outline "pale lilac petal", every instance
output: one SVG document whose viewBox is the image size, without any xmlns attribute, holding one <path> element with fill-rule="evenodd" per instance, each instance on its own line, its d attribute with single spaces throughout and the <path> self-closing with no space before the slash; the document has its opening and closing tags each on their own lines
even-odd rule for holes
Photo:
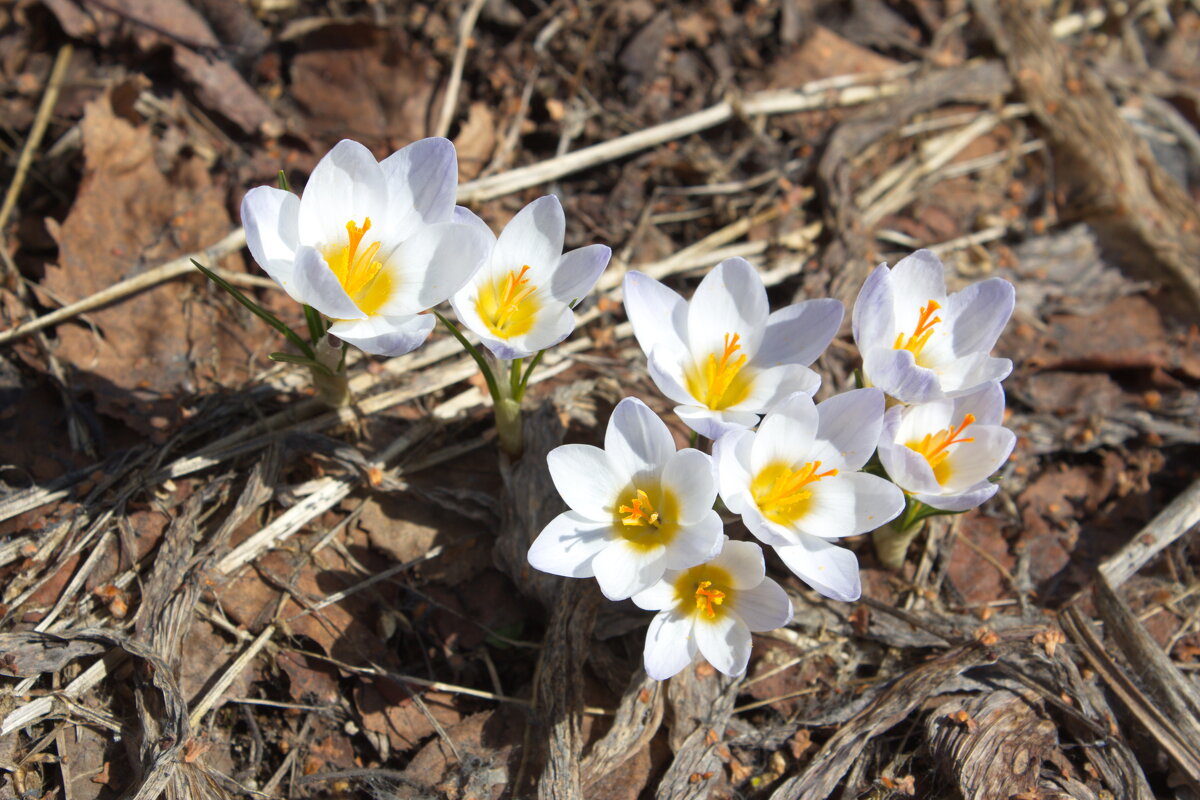
<svg viewBox="0 0 1200 800">
<path fill-rule="evenodd" d="M 945 304 L 946 294 L 944 265 L 932 251 L 921 249 L 902 259 L 892 268 L 891 282 L 897 317 L 897 323 L 900 330 L 914 327 L 920 308 L 932 300 Z M 911 322 L 905 318 L 911 314 Z"/>
<path fill-rule="evenodd" d="M 245 196 L 241 206 L 241 217 L 246 234 L 247 246 L 256 263 L 277 283 L 290 294 L 290 286 L 296 249 L 299 245 L 298 222 L 299 199 L 292 193 L 266 186 L 252 188 Z"/>
<path fill-rule="evenodd" d="M 975 353 L 955 361 L 940 372 L 941 387 L 946 396 L 955 397 L 970 393 L 987 384 L 1001 381 L 1012 372 L 1012 363 L 1009 359 L 991 357 L 984 353 Z"/>
<path fill-rule="evenodd" d="M 670 354 L 673 361 L 686 357 L 687 304 L 679 295 L 658 281 L 640 272 L 633 271 L 626 274 L 623 281 L 624 306 L 636 338 L 643 351 L 647 356 L 660 347 Z"/>
<path fill-rule="evenodd" d="M 753 375 L 749 393 L 742 401 L 730 407 L 733 410 L 738 410 L 762 412 L 772 410 L 792 394 L 799 393 L 814 395 L 820 387 L 821 379 L 819 374 L 805 366 L 798 364 L 785 364 L 762 369 Z"/>
<path fill-rule="evenodd" d="M 696 643 L 691 634 L 693 622 L 690 616 L 684 616 L 671 609 L 656 615 L 649 626 L 644 653 L 644 665 L 647 675 L 656 680 L 665 680 L 675 675 L 690 664 L 696 653 Z"/>
<path fill-rule="evenodd" d="M 717 495 L 717 490 L 712 457 L 698 450 L 685 449 L 678 452 L 671 452 L 661 471 L 661 481 L 663 489 L 672 493 L 679 504 L 680 514 L 679 521 L 686 524 L 695 523 L 706 517 L 711 510 Z"/>
<path fill-rule="evenodd" d="M 417 313 L 430 308 L 449 298 L 465 285 L 486 260 L 491 243 L 483 232 L 470 225 L 446 222 L 418 228 L 415 233 L 393 250 L 382 266 L 392 277 L 392 293 L 378 313 L 393 315 Z"/>
<path fill-rule="evenodd" d="M 390 357 L 398 356 L 416 349 L 425 341 L 435 325 L 435 319 L 430 315 L 414 315 L 393 317 L 380 315 L 375 315 L 365 319 L 339 321 L 330 327 L 329 332 L 340 339 L 368 353 Z"/>
<path fill-rule="evenodd" d="M 890 479 L 905 491 L 940 493 L 942 489 L 926 459 L 922 455 L 902 444 L 889 441 L 880 441 L 879 452 L 880 460 Z"/>
<path fill-rule="evenodd" d="M 682 366 L 676 358 L 678 351 L 673 351 L 670 346 L 656 348 L 647 355 L 647 368 L 652 379 L 661 392 L 671 400 L 688 405 L 692 405 L 698 402 L 686 388 L 686 378 Z"/>
<path fill-rule="evenodd" d="M 844 317 L 844 307 L 839 300 L 822 298 L 802 301 L 770 314 L 762 343 L 755 357 L 755 362 L 764 366 L 791 364 L 810 365 L 823 353 L 837 333 Z"/>
<path fill-rule="evenodd" d="M 890 271 L 886 264 L 880 264 L 873 270 L 864 283 L 856 300 L 852 313 L 853 338 L 858 347 L 863 351 L 876 346 L 891 346 L 895 333 L 894 310 Z"/>
<path fill-rule="evenodd" d="M 531 280 L 536 285 L 542 286 L 562 256 L 565 227 L 565 218 L 559 199 L 551 194 L 532 201 L 517 213 L 502 231 L 496 242 L 494 263 L 501 271 L 520 270 L 522 266 L 529 266 L 536 277 Z"/>
<path fill-rule="evenodd" d="M 347 241 L 347 222 L 364 225 L 366 218 L 371 217 L 372 227 L 387 225 L 388 188 L 380 165 L 365 146 L 350 140 L 342 140 L 319 161 L 310 176 L 300 200 L 298 212 L 298 234 L 300 243 L 306 245 L 332 245 Z"/>
<path fill-rule="evenodd" d="M 816 446 L 810 459 L 821 461 L 824 469 L 835 468 L 845 471 L 859 470 L 867 463 L 879 443 L 883 422 L 885 399 L 882 392 L 874 387 L 848 391 L 830 398 L 818 405 L 819 424 L 816 435 Z"/>
<path fill-rule="evenodd" d="M 757 586 L 750 589 L 739 591 L 733 594 L 729 607 L 738 614 L 751 632 L 769 631 L 787 625 L 791 618 L 793 609 L 790 598 L 781 586 L 773 580 L 766 578 Z"/>
<path fill-rule="evenodd" d="M 494 233 L 488 225 L 483 219 L 466 207 L 460 206 L 455 206 L 450 221 L 458 224 L 462 224 L 472 226 L 488 238 L 494 246 L 496 237 Z"/>
<path fill-rule="evenodd" d="M 813 447 L 819 424 L 819 412 L 811 397 L 801 392 L 790 396 L 765 417 L 754 438 L 749 466 L 751 475 L 756 476 L 766 468 L 780 463 L 793 466 L 809 461 L 808 455 Z"/>
<path fill-rule="evenodd" d="M 750 412 L 732 410 L 716 411 L 694 405 L 680 405 L 673 409 L 677 416 L 690 428 L 702 436 L 715 440 L 728 433 L 753 427 L 758 421 L 758 415 Z"/>
<path fill-rule="evenodd" d="M 698 650 L 710 664 L 720 672 L 731 677 L 742 675 L 746 670 L 751 650 L 751 635 L 746 625 L 737 615 L 729 613 L 719 613 L 712 621 L 699 614 L 694 616 L 693 632 Z"/>
<path fill-rule="evenodd" d="M 713 566 L 725 569 L 730 575 L 730 589 L 741 590 L 756 587 L 765 578 L 765 561 L 761 548 L 756 543 L 736 540 L 726 540 L 719 555 L 711 562 Z"/>
<path fill-rule="evenodd" d="M 788 568 L 802 580 L 822 595 L 844 602 L 857 601 L 861 595 L 861 582 L 856 555 L 848 549 L 837 546 L 817 537 L 804 536 L 799 544 L 787 547 L 777 547 L 776 552 Z"/>
<path fill-rule="evenodd" d="M 611 525 L 598 523 L 584 517 L 573 511 L 567 511 L 553 519 L 535 539 L 528 552 L 528 562 L 536 569 L 551 574 L 575 578 L 591 578 L 594 574 L 592 559 L 610 543 L 613 535 Z"/>
<path fill-rule="evenodd" d="M 870 384 L 892 397 L 906 403 L 921 403 L 943 398 L 943 393 L 940 387 L 937 373 L 916 364 L 913 354 L 907 350 L 898 350 L 887 347 L 878 347 L 864 351 L 863 371 Z"/>
<path fill-rule="evenodd" d="M 432 137 L 413 142 L 384 159 L 379 165 L 387 183 L 389 202 L 388 232 L 395 241 L 403 241 L 412 235 L 420 226 L 450 221 L 454 212 L 458 175 L 456 150 L 448 139 Z"/>
<path fill-rule="evenodd" d="M 1005 406 L 1005 393 L 1000 383 L 990 383 L 975 391 L 955 397 L 954 402 L 953 418 L 961 420 L 968 412 L 974 416 L 978 424 L 987 425 L 999 425 L 1003 423 Z"/>
<path fill-rule="evenodd" d="M 614 468 L 624 475 L 628 475 L 634 483 L 658 477 L 676 452 L 674 440 L 667 426 L 657 414 L 637 398 L 627 397 L 618 403 L 610 418 L 605 435 L 605 450 Z"/>
<path fill-rule="evenodd" d="M 628 488 L 628 476 L 615 473 L 608 457 L 602 449 L 590 445 L 568 444 L 557 447 L 547 455 L 547 466 L 556 488 L 568 506 L 588 518 L 599 521 L 612 520 L 620 494 Z"/>
<path fill-rule="evenodd" d="M 659 547 L 644 549 L 636 546 L 624 539 L 616 539 L 595 556 L 592 562 L 595 576 L 603 594 L 609 599 L 614 601 L 626 599 L 637 593 L 648 589 L 662 578 L 665 571 L 665 548 Z"/>
<path fill-rule="evenodd" d="M 959 355 L 990 351 L 1010 318 L 1015 307 L 1015 289 L 1011 283 L 1001 278 L 992 278 L 968 286 L 961 291 L 949 296 L 947 303 L 947 311 L 950 318 L 951 334 L 954 352 Z"/>
<path fill-rule="evenodd" d="M 674 607 L 679 603 L 673 580 L 679 575 L 669 571 L 664 573 L 664 577 L 649 587 L 631 596 L 632 603 L 645 610 L 657 611 Z"/>
<path fill-rule="evenodd" d="M 593 244 L 563 254 L 549 283 L 549 292 L 556 298 L 569 304 L 576 303 L 588 294 L 611 259 L 611 247 L 599 244 Z"/>
<path fill-rule="evenodd" d="M 725 349 L 725 336 L 740 335 L 741 353 L 753 358 L 763 337 L 769 312 L 766 290 L 759 274 L 744 258 L 731 258 L 720 263 L 700 282 L 688 306 L 688 347 L 693 356 L 703 359 L 713 353 L 720 355 Z"/>
<path fill-rule="evenodd" d="M 365 319 L 366 315 L 362 312 L 348 295 L 320 253 L 312 247 L 301 246 L 296 253 L 289 294 L 300 302 L 311 306 L 326 316 L 334 319 L 347 320 Z"/>
<path fill-rule="evenodd" d="M 665 558 L 665 564 L 668 570 L 683 570 L 707 562 L 717 555 L 722 549 L 724 527 L 720 517 L 715 511 L 709 509 L 695 521 L 682 525 L 675 538 L 667 547 Z"/>
<path fill-rule="evenodd" d="M 973 487 L 958 494 L 948 495 L 915 493 L 913 497 L 917 500 L 939 510 L 954 512 L 962 512 L 978 507 L 995 495 L 999 488 L 998 484 L 985 481 Z"/>
</svg>

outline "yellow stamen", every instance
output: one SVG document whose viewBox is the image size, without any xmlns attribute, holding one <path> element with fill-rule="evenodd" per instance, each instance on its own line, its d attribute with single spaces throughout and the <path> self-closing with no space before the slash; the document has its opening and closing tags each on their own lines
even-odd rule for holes
<svg viewBox="0 0 1200 800">
<path fill-rule="evenodd" d="M 752 384 L 746 375 L 742 374 L 742 369 L 748 360 L 746 354 L 734 357 L 741 348 L 739 334 L 724 333 L 724 350 L 719 357 L 714 353 L 709 354 L 702 369 L 689 370 L 687 378 L 689 392 L 708 408 L 714 410 L 722 410 L 741 402 L 749 393 Z"/>
<path fill-rule="evenodd" d="M 715 589 L 709 589 L 713 581 L 703 580 L 697 584 L 695 592 L 696 609 L 703 612 L 711 620 L 717 615 L 714 606 L 719 606 L 724 602 L 725 593 Z"/>
<path fill-rule="evenodd" d="M 903 333 L 898 334 L 893 349 L 911 351 L 915 358 L 919 358 L 924 347 L 934 333 L 934 326 L 942 321 L 940 317 L 932 316 L 942 306 L 931 298 L 926 305 L 922 307 L 915 330 L 906 340 Z"/>
<path fill-rule="evenodd" d="M 938 483 L 944 483 L 950 474 L 950 466 L 946 461 L 951 446 L 975 441 L 971 437 L 959 438 L 966 429 L 977 420 L 974 415 L 967 413 L 960 425 L 925 435 L 921 440 L 909 442 L 906 446 L 922 455 L 933 470 Z"/>
<path fill-rule="evenodd" d="M 347 222 L 348 244 L 324 249 L 323 253 L 329 266 L 346 292 L 360 309 L 368 315 L 375 313 L 391 295 L 392 283 L 390 274 L 382 269 L 382 263 L 376 257 L 381 246 L 380 242 L 374 242 L 364 248 L 362 242 L 371 225 L 370 217 L 365 217 L 361 227 L 353 220 Z"/>
<path fill-rule="evenodd" d="M 654 509 L 646 492 L 642 490 L 637 490 L 637 497 L 631 500 L 631 505 L 621 505 L 618 510 L 622 514 L 627 515 L 620 520 L 624 526 L 648 526 L 660 527 L 659 515 Z"/>
<path fill-rule="evenodd" d="M 534 295 L 538 287 L 531 284 L 525 276 L 532 269 L 525 264 L 519 272 L 510 270 L 499 283 L 487 283 L 481 289 L 477 303 L 477 311 L 492 333 L 505 339 L 528 332 L 533 325 L 539 305 Z"/>
<path fill-rule="evenodd" d="M 807 508 L 807 502 L 812 498 L 812 491 L 807 487 L 823 478 L 838 475 L 837 468 L 820 473 L 821 461 L 806 463 L 796 471 L 784 464 L 777 464 L 766 467 L 751 482 L 751 492 L 761 512 L 768 518 L 780 524 L 787 524 L 803 516 Z"/>
</svg>

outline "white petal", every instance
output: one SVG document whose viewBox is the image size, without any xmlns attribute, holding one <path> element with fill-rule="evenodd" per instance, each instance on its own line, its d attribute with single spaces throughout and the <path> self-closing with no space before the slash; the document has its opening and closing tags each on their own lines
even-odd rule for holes
<svg viewBox="0 0 1200 800">
<path fill-rule="evenodd" d="M 906 403 L 921 403 L 942 398 L 943 394 L 939 384 L 938 375 L 930 369 L 918 366 L 912 353 L 907 350 L 897 350 L 887 346 L 865 350 L 863 354 L 863 371 L 870 384 L 892 397 Z"/>
<path fill-rule="evenodd" d="M 602 592 L 608 599 L 616 601 L 628 598 L 651 587 L 662 578 L 665 571 L 665 548 L 657 547 L 647 550 L 635 546 L 623 538 L 613 541 L 593 558 L 593 568 Z"/>
<path fill-rule="evenodd" d="M 290 286 L 296 249 L 299 245 L 298 226 L 299 200 L 294 194 L 267 186 L 252 188 L 245 196 L 241 206 L 241 217 L 246 233 L 247 246 L 256 262 L 265 271 L 286 291 L 292 291 Z"/>
<path fill-rule="evenodd" d="M 725 348 L 725 337 L 738 334 L 742 353 L 753 359 L 764 335 L 769 310 L 766 289 L 757 271 L 743 258 L 730 258 L 717 265 L 701 282 L 689 303 L 688 314 L 688 347 L 693 356 L 703 359 L 710 354 L 721 354 Z"/>
<path fill-rule="evenodd" d="M 868 473 L 848 472 L 825 478 L 814 484 L 812 498 L 806 513 L 794 525 L 806 534 L 823 538 L 838 538 L 872 531 L 898 516 L 904 508 L 904 496 L 902 491 L 890 481 Z"/>
<path fill-rule="evenodd" d="M 569 336 L 574 330 L 576 318 L 571 308 L 564 303 L 553 301 L 540 308 L 534 319 L 532 327 L 526 332 L 501 341 L 495 339 L 489 330 L 482 337 L 499 359 L 506 360 L 527 357 L 558 344 Z"/>
<path fill-rule="evenodd" d="M 496 238 L 494 233 L 484 220 L 469 209 L 462 206 L 455 206 L 450 221 L 455 223 L 468 225 L 477 229 L 480 233 L 485 235 L 494 245 Z"/>
<path fill-rule="evenodd" d="M 685 340 L 687 328 L 687 305 L 679 295 L 656 280 L 640 272 L 632 271 L 626 274 L 623 280 L 623 293 L 625 310 L 639 344 L 647 357 L 660 346 L 671 355 L 672 361 L 688 356 Z"/>
<path fill-rule="evenodd" d="M 856 556 L 852 551 L 832 544 L 820 538 L 805 536 L 799 544 L 787 547 L 777 547 L 775 551 L 791 571 L 820 594 L 844 602 L 857 601 L 861 595 L 861 583 Z"/>
<path fill-rule="evenodd" d="M 419 226 L 450 221 L 455 208 L 454 203 L 458 178 L 457 159 L 453 144 L 448 139 L 432 137 L 410 143 L 379 163 L 387 184 L 389 197 L 389 233 L 400 242 L 412 235 Z"/>
<path fill-rule="evenodd" d="M 390 254 L 383 266 L 392 276 L 392 294 L 380 309 L 380 313 L 392 315 L 417 313 L 430 308 L 449 298 L 464 285 L 485 261 L 491 242 L 474 226 L 445 222 L 419 228 Z"/>
<path fill-rule="evenodd" d="M 1012 372 L 1012 363 L 1009 359 L 991 357 L 984 353 L 976 353 L 957 360 L 940 372 L 940 384 L 946 396 L 955 397 L 973 392 L 989 383 L 1002 381 Z"/>
<path fill-rule="evenodd" d="M 534 541 L 528 553 L 528 562 L 536 569 L 551 574 L 575 578 L 588 578 L 594 575 L 592 564 L 593 557 L 607 546 L 613 537 L 611 525 L 599 524 L 569 510 L 558 516 L 547 525 Z"/>
<path fill-rule="evenodd" d="M 597 521 L 612 520 L 615 505 L 620 495 L 628 486 L 628 475 L 616 474 L 606 452 L 592 445 L 568 444 L 557 447 L 547 455 L 547 467 L 557 490 L 569 507 L 586 517 Z"/>
<path fill-rule="evenodd" d="M 896 429 L 895 442 L 902 445 L 915 440 L 920 441 L 925 435 L 936 433 L 962 421 L 961 416 L 955 421 L 953 402 L 948 400 L 937 400 L 904 407 L 900 412 L 899 422 Z"/>
<path fill-rule="evenodd" d="M 1000 485 L 985 481 L 958 494 L 913 494 L 915 499 L 937 509 L 954 512 L 962 512 L 978 507 L 995 495 Z"/>
<path fill-rule="evenodd" d="M 920 454 L 901 443 L 886 440 L 880 442 L 879 451 L 880 460 L 890 479 L 905 491 L 912 492 L 925 492 L 940 493 L 942 489 L 926 459 Z"/>
<path fill-rule="evenodd" d="M 1006 428 L 998 426 L 980 426 L 972 425 L 964 433 L 975 440 L 950 447 L 945 462 L 948 467 L 948 478 L 942 485 L 942 493 L 948 494 L 961 492 L 985 480 L 1003 466 L 1015 446 L 1015 434 Z"/>
<path fill-rule="evenodd" d="M 547 195 L 532 202 L 518 212 L 501 233 L 497 241 L 494 262 L 501 271 L 518 270 L 526 264 L 539 275 L 531 281 L 536 285 L 541 285 L 542 275 L 548 277 L 561 258 L 565 228 L 565 219 L 559 199 L 552 195 Z"/>
<path fill-rule="evenodd" d="M 891 346 L 895 335 L 895 327 L 893 297 L 891 285 L 891 273 L 886 264 L 880 264 L 873 270 L 864 283 L 856 300 L 852 313 L 853 338 L 860 350 L 865 351 L 876 346 Z"/>
<path fill-rule="evenodd" d="M 765 578 L 759 585 L 751 589 L 739 591 L 733 595 L 730 606 L 742 619 L 750 631 L 758 632 L 772 630 L 788 624 L 792 615 L 792 604 L 784 589 L 772 579 Z"/>
<path fill-rule="evenodd" d="M 605 436 L 605 449 L 611 461 L 622 473 L 630 476 L 635 484 L 652 478 L 657 479 L 676 452 L 674 440 L 667 426 L 656 413 L 637 398 L 629 397 L 619 402 L 610 417 Z"/>
<path fill-rule="evenodd" d="M 971 285 L 949 297 L 947 301 L 947 311 L 950 317 L 952 346 L 957 355 L 990 351 L 1012 314 L 1015 304 L 1015 290 L 1012 284 L 1001 278 L 993 278 Z"/>
<path fill-rule="evenodd" d="M 819 424 L 819 413 L 810 396 L 800 393 L 790 396 L 771 413 L 766 416 L 755 435 L 749 467 L 752 476 L 756 476 L 767 467 L 777 464 L 797 465 L 806 462 L 813 447 Z"/>
<path fill-rule="evenodd" d="M 573 250 L 563 254 L 554 272 L 548 287 L 550 294 L 568 304 L 578 302 L 588 294 L 611 259 L 611 249 L 605 245 L 595 244 Z"/>
<path fill-rule="evenodd" d="M 736 540 L 724 541 L 724 546 L 719 555 L 712 560 L 711 564 L 727 571 L 730 577 L 730 588 L 737 590 L 749 589 L 758 585 L 765 578 L 765 562 L 761 548 L 756 543 Z"/>
<path fill-rule="evenodd" d="M 978 424 L 987 425 L 999 425 L 1003 423 L 1005 406 L 1005 393 L 1000 383 L 990 383 L 975 391 L 955 397 L 953 403 L 953 418 L 960 420 L 968 413 L 972 414 Z"/>
<path fill-rule="evenodd" d="M 368 353 L 390 357 L 398 356 L 416 349 L 425 341 L 435 325 L 435 319 L 430 315 L 388 316 L 376 315 L 365 319 L 340 321 L 330 327 L 330 333 Z"/>
<path fill-rule="evenodd" d="M 289 293 L 300 302 L 311 306 L 326 316 L 334 319 L 351 320 L 363 319 L 367 316 L 362 312 L 348 295 L 322 255 L 312 247 L 302 246 L 297 250 Z"/>
<path fill-rule="evenodd" d="M 819 374 L 805 366 L 798 364 L 784 364 L 763 369 L 753 375 L 749 393 L 741 402 L 729 407 L 733 410 L 739 410 L 763 412 L 772 410 L 792 394 L 801 393 L 813 396 L 820 387 L 821 379 Z"/>
<path fill-rule="evenodd" d="M 691 663 L 696 651 L 696 644 L 692 636 L 692 620 L 671 609 L 656 615 L 649 626 L 644 653 L 644 664 L 647 675 L 656 680 L 665 680 L 675 675 Z"/>
<path fill-rule="evenodd" d="M 759 417 L 754 413 L 734 410 L 714 411 L 703 407 L 688 405 L 680 405 L 673 409 L 677 416 L 690 428 L 705 437 L 714 440 L 729 433 L 750 428 L 757 424 Z"/>
<path fill-rule="evenodd" d="M 713 447 L 713 459 L 716 465 L 719 482 L 719 492 L 724 503 L 734 513 L 739 514 L 743 513 L 744 496 L 748 492 L 752 476 L 749 467 L 755 434 L 747 429 L 729 433 L 716 440 Z"/>
<path fill-rule="evenodd" d="M 748 492 L 743 497 L 745 501 L 740 515 L 748 530 L 760 541 L 764 544 L 775 547 L 788 546 L 796 543 L 800 537 L 805 535 L 798 530 L 782 525 L 766 518 L 761 512 Z"/>
<path fill-rule="evenodd" d="M 677 605 L 678 600 L 673 582 L 679 575 L 668 570 L 660 580 L 648 588 L 636 593 L 630 598 L 640 609 L 656 611 L 672 608 Z"/>
<path fill-rule="evenodd" d="M 763 341 L 755 358 L 756 363 L 766 366 L 787 363 L 809 366 L 823 353 L 837 333 L 844 316 L 844 307 L 839 300 L 822 298 L 802 301 L 775 312 L 769 316 Z"/>
<path fill-rule="evenodd" d="M 914 328 L 921 308 L 932 299 L 945 306 L 946 296 L 944 267 L 939 258 L 930 250 L 918 250 L 901 260 L 892 268 L 891 283 L 895 303 L 897 327 L 901 330 Z"/>
<path fill-rule="evenodd" d="M 679 521 L 688 524 L 697 522 L 709 514 L 717 495 L 717 490 L 712 457 L 698 450 L 686 449 L 670 454 L 661 471 L 662 488 L 673 493 L 679 505 Z"/>
<path fill-rule="evenodd" d="M 666 567 L 670 570 L 683 570 L 709 561 L 721 551 L 724 537 L 724 528 L 720 516 L 714 511 L 710 509 L 697 520 L 683 525 L 676 537 L 667 547 L 665 558 Z"/>
<path fill-rule="evenodd" d="M 882 392 L 874 387 L 848 391 L 830 398 L 818 405 L 819 424 L 816 435 L 817 446 L 810 458 L 820 460 L 825 468 L 833 467 L 841 470 L 854 471 L 862 468 L 874 453 L 879 441 L 882 428 L 885 400 Z"/>
<path fill-rule="evenodd" d="M 676 357 L 680 351 L 675 351 L 668 345 L 656 349 L 647 354 L 647 368 L 652 379 L 663 394 L 676 402 L 690 405 L 698 402 L 686 388 L 686 380 L 682 365 Z"/>
<path fill-rule="evenodd" d="M 312 245 L 343 243 L 347 240 L 346 224 L 352 221 L 361 226 L 367 217 L 371 217 L 372 226 L 383 226 L 388 224 L 388 190 L 382 170 L 368 149 L 359 143 L 349 140 L 342 140 L 316 164 L 302 195 L 298 212 L 298 233 L 301 244 Z"/>
<path fill-rule="evenodd" d="M 739 676 L 745 672 L 751 650 L 751 636 L 746 624 L 734 613 L 720 613 L 713 620 L 709 620 L 700 615 L 694 616 L 693 632 L 698 650 L 712 666 L 722 673 L 729 676 Z"/>
</svg>

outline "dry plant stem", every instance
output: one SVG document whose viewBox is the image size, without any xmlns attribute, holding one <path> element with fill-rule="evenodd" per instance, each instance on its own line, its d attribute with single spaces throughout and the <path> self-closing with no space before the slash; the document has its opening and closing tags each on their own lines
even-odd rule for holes
<svg viewBox="0 0 1200 800">
<path fill-rule="evenodd" d="M 1113 587 L 1120 586 L 1156 554 L 1200 523 L 1200 481 L 1196 481 L 1177 497 L 1130 540 L 1128 544 L 1101 565 L 1100 572 Z"/>
<path fill-rule="evenodd" d="M 448 133 L 453 120 L 466 57 L 470 44 L 473 29 L 486 0 L 468 0 L 460 24 L 458 41 L 446 90 L 434 136 L 445 137 Z"/>
</svg>

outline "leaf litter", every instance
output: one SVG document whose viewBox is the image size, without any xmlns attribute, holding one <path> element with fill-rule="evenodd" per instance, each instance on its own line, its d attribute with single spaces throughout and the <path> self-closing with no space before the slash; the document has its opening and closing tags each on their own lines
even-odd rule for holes
<svg viewBox="0 0 1200 800">
<path fill-rule="evenodd" d="M 445 98 L 463 4 L 347 4 L 341 16 L 299 0 L 239 4 L 241 25 L 221 3 L 47 2 L 0 10 L 3 71 L 17 79 L 2 101 L 17 152 L 25 145 L 58 46 L 69 40 L 90 48 L 79 54 L 4 232 L 3 327 L 10 328 L 223 239 L 243 191 L 285 170 L 297 185 L 329 144 L 350 135 L 382 154 L 429 133 L 449 101 L 463 181 L 494 179 L 730 100 L 730 121 L 552 177 L 569 213 L 568 242 L 605 239 L 620 259 L 685 289 L 731 245 L 756 262 L 776 298 L 829 294 L 851 299 L 867 268 L 921 245 L 938 248 L 958 283 L 998 274 L 1018 286 L 1018 312 L 998 348 L 1015 361 L 1008 423 L 1021 437 L 996 501 L 955 521 L 934 520 L 899 573 L 880 568 L 866 539 L 852 543 L 863 564 L 864 599 L 832 604 L 787 579 L 796 621 L 758 642 L 747 677 L 733 682 L 698 664 L 662 687 L 639 673 L 640 615 L 597 607 L 591 590 L 529 571 L 523 552 L 557 507 L 540 455 L 564 441 L 592 441 L 619 397 L 636 392 L 662 412 L 612 294 L 582 306 L 586 323 L 533 389 L 527 457 L 497 466 L 470 366 L 440 337 L 408 357 L 352 367 L 364 414 L 319 414 L 293 372 L 268 362 L 265 331 L 197 278 L 175 279 L 2 345 L 0 428 L 0 797 L 352 797 L 909 797 L 1152 797 L 1200 784 L 1195 677 L 1200 641 L 1194 531 L 1200 337 L 1195 330 L 1197 152 L 1193 53 L 1200 42 L 1200 16 L 1182 3 L 1108 16 L 1067 3 L 1037 32 L 1023 22 L 1048 12 L 1019 4 L 646 3 L 554 6 L 488 2 L 470 35 L 459 96 Z M 811 111 L 773 115 L 739 111 L 757 92 L 850 75 L 870 88 L 898 70 L 902 87 L 853 106 L 831 95 Z M 295 313 L 233 253 L 219 264 L 279 313 Z M 510 187 L 476 209 L 499 223 L 546 186 Z M 837 341 L 818 365 L 827 386 L 846 387 L 854 365 Z M 1088 125 L 1122 131 L 1098 145 Z M 66 429 L 90 431 L 92 455 Z"/>
</svg>

